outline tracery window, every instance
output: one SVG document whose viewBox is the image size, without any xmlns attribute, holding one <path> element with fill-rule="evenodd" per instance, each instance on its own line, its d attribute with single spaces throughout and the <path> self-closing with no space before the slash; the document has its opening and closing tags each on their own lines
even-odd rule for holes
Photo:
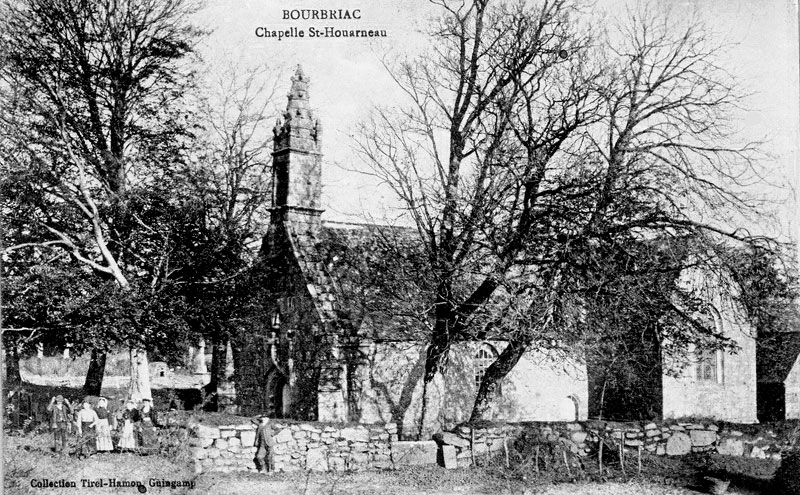
<svg viewBox="0 0 800 495">
<path fill-rule="evenodd" d="M 724 377 L 723 373 L 724 357 L 723 351 L 719 349 L 696 349 L 695 354 L 696 363 L 695 376 L 697 381 L 722 384 Z M 724 326 L 720 315 L 715 308 L 709 306 L 704 309 L 702 317 L 707 319 L 709 324 L 713 327 L 715 335 L 724 336 Z"/>
<path fill-rule="evenodd" d="M 718 382 L 719 373 L 719 360 L 717 354 L 721 351 L 706 350 L 697 352 L 696 378 L 700 381 Z"/>
<path fill-rule="evenodd" d="M 476 390 L 479 388 L 488 367 L 497 359 L 498 355 L 497 351 L 495 350 L 493 346 L 484 343 L 480 347 L 474 357 L 474 365 L 475 373 L 474 377 Z M 500 393 L 499 388 L 497 393 Z"/>
</svg>

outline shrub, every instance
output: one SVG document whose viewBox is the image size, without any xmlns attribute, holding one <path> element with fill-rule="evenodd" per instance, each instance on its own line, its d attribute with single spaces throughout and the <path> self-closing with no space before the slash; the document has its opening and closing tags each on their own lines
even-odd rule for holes
<svg viewBox="0 0 800 495">
<path fill-rule="evenodd" d="M 774 479 L 775 483 L 776 493 L 783 495 L 800 495 L 800 476 L 797 475 L 800 473 L 800 450 L 794 449 L 784 455 L 780 465 L 777 471 Z"/>
<path fill-rule="evenodd" d="M 57 356 L 47 356 L 43 358 L 32 357 L 21 361 L 21 366 L 23 370 L 33 375 L 44 376 L 55 376 L 60 377 L 85 375 L 88 370 L 88 358 L 75 358 L 67 359 Z"/>
<path fill-rule="evenodd" d="M 89 355 L 79 355 L 66 359 L 60 356 L 46 356 L 42 358 L 30 357 L 20 360 L 21 369 L 29 374 L 39 376 L 55 376 L 59 377 L 78 376 L 85 376 L 89 366 Z M 128 354 L 121 352 L 110 352 L 107 356 L 105 371 L 105 376 L 128 376 L 130 371 L 130 360 Z"/>
<path fill-rule="evenodd" d="M 128 355 L 123 353 L 112 353 L 114 354 L 109 354 L 105 369 L 106 376 L 128 376 L 130 372 L 130 359 Z"/>
<path fill-rule="evenodd" d="M 191 457 L 188 439 L 189 437 L 187 428 L 173 424 L 171 425 L 166 425 L 162 428 L 158 430 L 158 434 L 160 445 L 160 454 L 168 459 L 172 462 L 182 464 L 187 464 L 191 461 Z"/>
<path fill-rule="evenodd" d="M 558 441 L 550 441 L 537 434 L 524 434 L 514 441 L 508 441 L 509 453 L 509 459 L 512 470 L 518 472 L 523 479 L 528 475 L 537 472 L 542 476 L 554 478 L 582 478 L 586 475 L 583 464 L 578 456 L 563 443 Z"/>
</svg>

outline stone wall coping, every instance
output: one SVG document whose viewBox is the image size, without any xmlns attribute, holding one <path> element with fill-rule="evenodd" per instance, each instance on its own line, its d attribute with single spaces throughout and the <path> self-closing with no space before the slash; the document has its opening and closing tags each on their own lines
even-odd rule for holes
<svg viewBox="0 0 800 495">
<path fill-rule="evenodd" d="M 288 420 L 280 418 L 272 418 L 270 422 L 273 426 L 282 428 L 291 427 L 302 429 L 314 428 L 323 430 L 330 428 L 337 430 L 348 428 L 383 429 L 397 429 L 397 422 L 379 423 L 337 423 L 308 421 Z M 254 429 L 258 427 L 255 419 L 244 421 L 240 423 L 226 424 L 221 425 L 193 418 L 186 421 L 179 422 L 175 425 L 190 428 L 198 426 L 223 430 Z"/>
<path fill-rule="evenodd" d="M 272 457 L 277 471 L 317 470 L 322 471 L 351 471 L 367 469 L 385 469 L 411 462 L 419 464 L 436 463 L 438 450 L 434 441 L 418 453 L 413 449 L 394 460 L 392 444 L 398 441 L 396 423 L 374 424 L 359 424 L 347 423 L 339 424 L 275 420 L 271 422 L 275 444 Z M 254 445 L 256 425 L 252 423 L 213 425 L 200 422 L 190 422 L 188 428 L 190 432 L 189 445 L 196 473 L 208 472 L 255 471 L 254 455 L 256 450 Z"/>
<path fill-rule="evenodd" d="M 433 436 L 435 441 L 399 442 L 396 423 L 370 424 L 305 422 L 274 420 L 272 424 L 276 445 L 274 454 L 277 469 L 281 471 L 317 470 L 326 471 L 346 471 L 393 468 L 404 465 L 435 464 L 440 450 L 450 467 L 468 465 L 474 456 L 499 454 L 506 444 L 505 440 L 531 434 L 546 442 L 559 442 L 580 456 L 588 455 L 602 439 L 612 444 L 622 444 L 626 450 L 643 450 L 658 455 L 683 455 L 692 452 L 714 451 L 723 455 L 750 457 L 764 459 L 779 459 L 788 442 L 771 427 L 738 426 L 727 422 L 691 421 L 653 421 L 629 422 L 607 421 L 490 423 L 461 424 Z M 224 472 L 254 470 L 254 445 L 256 424 L 249 422 L 215 425 L 197 420 L 183 424 L 189 431 L 188 444 L 197 473 L 208 471 Z"/>
<path fill-rule="evenodd" d="M 561 442 L 579 455 L 590 453 L 589 444 L 596 445 L 602 438 L 611 443 L 622 443 L 626 449 L 638 450 L 642 448 L 657 455 L 683 455 L 693 452 L 715 451 L 723 455 L 779 460 L 788 445 L 788 438 L 781 440 L 770 425 L 759 426 L 747 424 L 739 425 L 723 421 L 645 421 L 627 422 L 591 420 L 576 422 L 537 422 L 460 424 L 448 432 L 441 432 L 434 437 L 440 445 L 455 447 L 457 459 L 466 458 L 475 455 L 487 455 L 499 448 L 494 444 L 501 438 L 525 433 L 546 442 Z"/>
</svg>

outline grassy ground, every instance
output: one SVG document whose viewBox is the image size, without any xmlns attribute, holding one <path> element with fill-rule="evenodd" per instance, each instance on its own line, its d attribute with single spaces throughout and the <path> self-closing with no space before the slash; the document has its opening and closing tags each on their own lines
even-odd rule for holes
<svg viewBox="0 0 800 495">
<path fill-rule="evenodd" d="M 81 480 L 107 479 L 112 478 L 119 480 L 137 480 L 147 483 L 150 478 L 165 478 L 173 480 L 192 480 L 194 476 L 185 462 L 176 462 L 160 456 L 138 456 L 131 454 L 108 454 L 96 455 L 86 459 L 54 454 L 52 450 L 52 436 L 48 433 L 36 433 L 23 436 L 5 436 L 3 448 L 4 464 L 4 494 L 55 493 L 138 493 L 135 488 L 112 489 L 108 488 L 91 489 L 82 486 Z M 37 488 L 30 485 L 41 480 L 50 480 L 56 482 L 61 479 L 76 482 L 78 488 Z M 148 488 L 148 492 L 167 493 L 170 489 L 161 490 Z"/>
<path fill-rule="evenodd" d="M 26 382 L 38 385 L 61 386 L 80 388 L 84 383 L 89 363 L 88 356 L 77 356 L 73 358 L 64 358 L 56 356 L 48 356 L 43 358 L 31 357 L 20 360 L 20 372 L 22 379 Z M 151 378 L 151 384 L 155 389 L 168 388 L 198 388 L 209 382 L 209 375 L 194 375 L 184 368 L 176 368 L 163 377 L 153 374 Z M 126 389 L 129 383 L 129 361 L 126 355 L 112 354 L 108 359 L 104 374 L 103 387 L 109 389 Z"/>
<path fill-rule="evenodd" d="M 642 476 L 624 476 L 616 469 L 606 472 L 603 480 L 587 466 L 585 477 L 579 480 L 561 473 L 544 473 L 539 477 L 519 465 L 508 470 L 498 462 L 470 469 L 447 470 L 434 466 L 379 472 L 335 473 L 283 473 L 267 476 L 254 473 L 239 473 L 194 475 L 185 460 L 171 459 L 159 456 L 139 456 L 128 454 L 104 454 L 85 459 L 56 455 L 51 452 L 52 438 L 48 433 L 35 433 L 22 436 L 6 436 L 4 448 L 5 493 L 13 494 L 44 493 L 94 494 L 111 493 L 138 493 L 135 487 L 117 488 L 106 487 L 92 488 L 83 485 L 82 480 L 111 479 L 136 481 L 145 485 L 147 493 L 198 494 L 329 494 L 362 495 L 378 493 L 384 495 L 440 494 L 449 495 L 479 494 L 606 495 L 676 495 L 704 493 L 696 483 L 698 473 L 716 473 L 735 481 L 728 493 L 743 495 L 772 494 L 766 479 L 776 464 L 768 460 L 753 464 L 740 459 L 733 460 L 720 457 L 690 458 L 682 460 L 659 458 L 649 459 L 644 463 Z M 42 479 L 75 481 L 77 488 L 34 488 L 31 483 Z M 174 488 L 151 486 L 151 479 L 192 482 L 194 486 Z"/>
<path fill-rule="evenodd" d="M 268 476 L 251 473 L 209 474 L 195 476 L 185 463 L 154 456 L 137 456 L 129 454 L 107 454 L 84 459 L 56 455 L 50 452 L 51 438 L 49 434 L 33 435 L 7 437 L 4 452 L 4 492 L 10 494 L 48 493 L 91 494 L 114 493 L 139 493 L 135 487 L 118 488 L 106 487 L 95 488 L 84 486 L 83 480 L 110 479 L 136 481 L 144 484 L 148 493 L 199 494 L 359 494 L 443 494 L 447 495 L 523 493 L 528 494 L 631 494 L 671 495 L 697 493 L 685 489 L 661 485 L 643 480 L 603 483 L 572 483 L 556 485 L 504 476 L 491 468 L 464 469 L 449 471 L 436 467 L 429 467 L 382 472 L 338 473 L 290 473 Z M 63 480 L 76 482 L 77 488 L 37 488 L 30 485 L 40 480 Z M 151 480 L 193 481 L 194 486 L 173 488 L 151 486 Z"/>
<path fill-rule="evenodd" d="M 447 495 L 486 494 L 523 494 L 564 495 L 576 494 L 597 495 L 673 495 L 694 494 L 698 492 L 682 488 L 665 486 L 643 480 L 604 483 L 592 482 L 549 484 L 503 480 L 481 470 L 465 470 L 444 471 L 440 468 L 411 468 L 397 471 L 343 474 L 308 474 L 279 478 L 251 474 L 233 477 L 229 475 L 211 475 L 201 476 L 193 493 L 211 494 L 220 493 L 235 495 L 264 494 L 297 494 L 320 495 L 334 494 L 351 495 L 393 494 L 400 495 L 432 494 Z"/>
<path fill-rule="evenodd" d="M 538 476 L 533 472 L 529 449 L 524 446 L 512 446 L 512 465 L 509 470 L 501 458 L 481 467 L 448 471 L 436 466 L 383 472 L 337 473 L 289 473 L 266 476 L 250 473 L 212 474 L 194 475 L 185 458 L 171 458 L 125 454 L 104 454 L 81 460 L 66 456 L 57 456 L 51 451 L 52 437 L 42 425 L 39 430 L 27 434 L 6 436 L 3 447 L 4 461 L 4 493 L 14 494 L 39 493 L 101 494 L 106 493 L 139 493 L 136 488 L 86 487 L 82 480 L 111 479 L 141 482 L 148 493 L 235 494 L 391 494 L 405 495 L 420 494 L 489 494 L 596 495 L 617 494 L 672 495 L 702 493 L 700 483 L 704 476 L 710 475 L 732 481 L 729 493 L 742 495 L 771 494 L 770 480 L 777 466 L 776 461 L 700 455 L 676 459 L 661 457 L 644 457 L 641 476 L 636 472 L 635 461 L 628 459 L 626 475 L 609 458 L 602 476 L 597 469 L 596 460 L 584 459 L 583 468 L 567 472 L 559 454 L 550 462 L 551 470 Z M 53 395 L 60 394 L 77 401 L 82 395 L 78 384 L 71 386 L 25 383 L 24 388 L 36 402 L 45 405 Z M 171 400 L 177 399 L 190 408 L 203 400 L 198 388 L 164 388 L 154 389 L 155 403 L 162 411 Z M 197 417 L 207 424 L 227 424 L 241 422 L 243 418 L 217 414 L 205 415 L 201 413 Z M 62 481 L 75 481 L 77 488 L 37 488 L 30 485 L 38 480 Z M 152 485 L 151 479 L 194 483 L 191 487 L 165 488 Z M 104 396 L 117 397 L 117 388 L 103 389 Z M 196 413 L 186 411 L 176 414 L 184 416 Z"/>
</svg>

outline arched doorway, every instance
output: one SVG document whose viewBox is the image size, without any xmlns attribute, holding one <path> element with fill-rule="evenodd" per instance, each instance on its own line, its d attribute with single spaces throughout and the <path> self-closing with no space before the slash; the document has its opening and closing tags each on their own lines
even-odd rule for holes
<svg viewBox="0 0 800 495">
<path fill-rule="evenodd" d="M 267 382 L 267 414 L 272 417 L 281 418 L 288 416 L 291 398 L 290 393 L 290 389 L 286 377 L 274 368 L 268 375 Z"/>
</svg>

